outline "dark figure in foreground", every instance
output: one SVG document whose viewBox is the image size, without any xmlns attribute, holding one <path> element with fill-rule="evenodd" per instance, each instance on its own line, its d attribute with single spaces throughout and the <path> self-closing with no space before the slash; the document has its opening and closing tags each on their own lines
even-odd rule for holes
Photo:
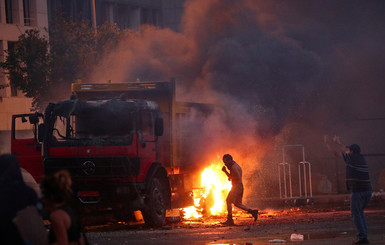
<svg viewBox="0 0 385 245">
<path fill-rule="evenodd" d="M 369 176 L 368 168 L 364 156 L 360 154 L 361 150 L 357 144 L 346 146 L 341 142 L 338 136 L 333 136 L 333 142 L 330 142 L 329 137 L 325 135 L 325 142 L 329 150 L 333 151 L 337 156 L 342 157 L 346 164 L 346 181 L 348 190 L 351 192 L 350 202 L 352 218 L 357 230 L 357 238 L 352 244 L 369 244 L 367 237 L 368 234 L 366 220 L 364 210 L 371 198 L 372 194 L 372 189 Z"/>
<path fill-rule="evenodd" d="M 255 222 L 258 217 L 258 210 L 253 210 L 249 208 L 242 204 L 243 192 L 242 173 L 242 169 L 233 159 L 231 155 L 225 154 L 223 157 L 223 161 L 225 165 L 221 170 L 227 175 L 229 179 L 232 183 L 232 187 L 226 199 L 228 215 L 227 221 L 222 224 L 229 225 L 235 225 L 232 217 L 232 204 L 239 208 L 248 212 L 252 215 Z M 227 171 L 228 168 L 230 172 Z"/>
<path fill-rule="evenodd" d="M 0 234 L 1 244 L 24 244 L 24 240 L 18 230 L 16 226 L 12 221 L 18 211 L 22 210 L 28 206 L 36 206 L 38 199 L 35 191 L 24 183 L 17 158 L 13 155 L 9 154 L 4 154 L 0 156 L 0 194 L 1 198 L 0 205 Z"/>
<path fill-rule="evenodd" d="M 21 172 L 17 158 L 13 155 L 9 154 L 4 154 L 0 156 L 0 229 L 0 244 L 24 244 L 24 241 L 16 226 L 12 221 L 15 218 L 18 211 L 22 210 L 28 206 L 36 206 L 38 199 L 36 192 L 25 184 L 22 178 Z"/>
<path fill-rule="evenodd" d="M 44 204 L 50 215 L 51 227 L 49 234 L 49 240 L 50 244 L 65 244 L 76 245 L 83 244 L 83 240 L 81 236 L 81 226 L 79 218 L 71 208 L 68 203 L 72 196 L 72 188 L 71 190 L 72 182 L 69 173 L 66 171 L 60 171 L 50 176 L 48 176 L 41 182 L 41 188 Z"/>
</svg>

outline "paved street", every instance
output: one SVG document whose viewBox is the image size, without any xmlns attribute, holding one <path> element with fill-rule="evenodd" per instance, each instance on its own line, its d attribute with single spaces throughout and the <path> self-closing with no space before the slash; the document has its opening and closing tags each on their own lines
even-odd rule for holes
<svg viewBox="0 0 385 245">
<path fill-rule="evenodd" d="M 100 245 L 105 244 L 186 244 L 244 244 L 248 243 L 257 244 L 268 244 L 274 242 L 304 244 L 351 244 L 355 236 L 355 229 L 352 223 L 348 206 L 345 205 L 341 207 L 295 207 L 290 209 L 274 210 L 264 210 L 255 224 L 252 219 L 246 215 L 238 216 L 235 220 L 236 226 L 223 226 L 219 223 L 225 220 L 225 217 L 219 217 L 202 219 L 197 221 L 185 221 L 174 224 L 168 224 L 161 229 L 151 229 L 145 228 L 140 224 L 130 225 L 126 223 L 112 223 L 102 226 L 88 226 L 87 235 L 91 243 Z M 377 203 L 366 210 L 369 232 L 369 239 L 372 244 L 385 244 L 385 205 L 382 203 Z M 304 240 L 295 242 L 290 240 L 290 236 L 294 233 L 304 235 Z"/>
</svg>

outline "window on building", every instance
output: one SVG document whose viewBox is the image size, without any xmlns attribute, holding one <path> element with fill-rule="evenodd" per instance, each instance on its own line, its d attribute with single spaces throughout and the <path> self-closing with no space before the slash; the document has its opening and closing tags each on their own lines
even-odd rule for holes
<svg viewBox="0 0 385 245">
<path fill-rule="evenodd" d="M 156 26 L 158 25 L 158 21 L 157 14 L 158 16 L 158 11 L 155 9 L 142 8 L 141 11 L 141 24 L 147 24 Z"/>
<path fill-rule="evenodd" d="M 5 58 L 4 55 L 4 51 L 3 40 L 0 40 L 0 62 L 4 62 Z"/>
<path fill-rule="evenodd" d="M 110 24 L 114 23 L 114 5 L 111 3 L 102 3 L 101 6 L 101 8 L 96 8 L 97 25 L 100 25 L 106 23 L 110 23 Z"/>
<path fill-rule="evenodd" d="M 31 26 L 31 3 L 30 1 L 32 0 L 23 0 L 23 7 L 24 21 L 24 25 L 27 26 Z"/>
<path fill-rule="evenodd" d="M 15 97 L 18 96 L 18 92 L 16 87 L 11 83 L 13 82 L 10 82 L 11 92 L 11 96 Z M 14 50 L 15 48 L 16 42 L 14 42 L 8 41 L 8 51 Z"/>
<path fill-rule="evenodd" d="M 124 29 L 126 28 L 130 28 L 130 8 L 128 5 L 124 4 L 121 4 L 117 5 L 117 17 L 116 15 L 117 22 L 120 28 Z"/>
<path fill-rule="evenodd" d="M 12 82 L 11 85 L 11 96 L 13 97 L 17 97 L 18 95 L 18 91 L 16 87 L 12 85 Z"/>
<path fill-rule="evenodd" d="M 6 19 L 6 23 L 9 24 L 13 23 L 12 8 L 12 0 L 5 0 L 5 9 Z"/>
<path fill-rule="evenodd" d="M 17 42 L 11 41 L 9 41 L 7 42 L 8 46 L 8 50 L 11 51 L 15 50 L 15 46 Z"/>
<path fill-rule="evenodd" d="M 5 97 L 5 90 L 6 86 L 5 81 L 5 77 L 3 69 L 0 66 L 0 102 L 2 102 L 2 97 Z M 4 51 L 3 42 L 4 41 L 0 40 L 0 62 L 4 62 Z"/>
</svg>

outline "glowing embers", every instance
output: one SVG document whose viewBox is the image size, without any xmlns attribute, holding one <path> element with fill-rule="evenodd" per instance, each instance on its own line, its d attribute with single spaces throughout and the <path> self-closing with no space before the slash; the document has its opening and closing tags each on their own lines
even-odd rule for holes
<svg viewBox="0 0 385 245">
<path fill-rule="evenodd" d="M 226 175 L 221 170 L 223 165 L 219 160 L 203 170 L 201 176 L 201 187 L 197 188 L 194 188 L 193 192 L 194 202 L 194 206 L 187 207 L 182 209 L 184 215 L 184 219 L 197 219 L 203 217 L 208 217 L 214 215 L 222 215 L 226 213 L 226 199 L 227 195 L 231 188 L 231 183 L 228 179 Z"/>
</svg>

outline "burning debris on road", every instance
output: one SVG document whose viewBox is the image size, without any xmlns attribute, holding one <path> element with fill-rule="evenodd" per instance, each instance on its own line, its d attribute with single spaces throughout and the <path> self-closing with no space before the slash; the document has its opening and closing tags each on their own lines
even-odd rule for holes
<svg viewBox="0 0 385 245">
<path fill-rule="evenodd" d="M 202 217 L 217 216 L 225 213 L 226 208 L 226 204 L 225 200 L 228 193 L 231 188 L 231 182 L 229 182 L 226 176 L 221 172 L 222 164 L 218 161 L 213 163 L 202 171 L 201 177 L 201 181 L 199 187 L 194 188 L 193 191 L 194 206 L 188 207 L 182 209 L 183 218 L 187 220 L 192 219 L 197 219 Z"/>
</svg>

